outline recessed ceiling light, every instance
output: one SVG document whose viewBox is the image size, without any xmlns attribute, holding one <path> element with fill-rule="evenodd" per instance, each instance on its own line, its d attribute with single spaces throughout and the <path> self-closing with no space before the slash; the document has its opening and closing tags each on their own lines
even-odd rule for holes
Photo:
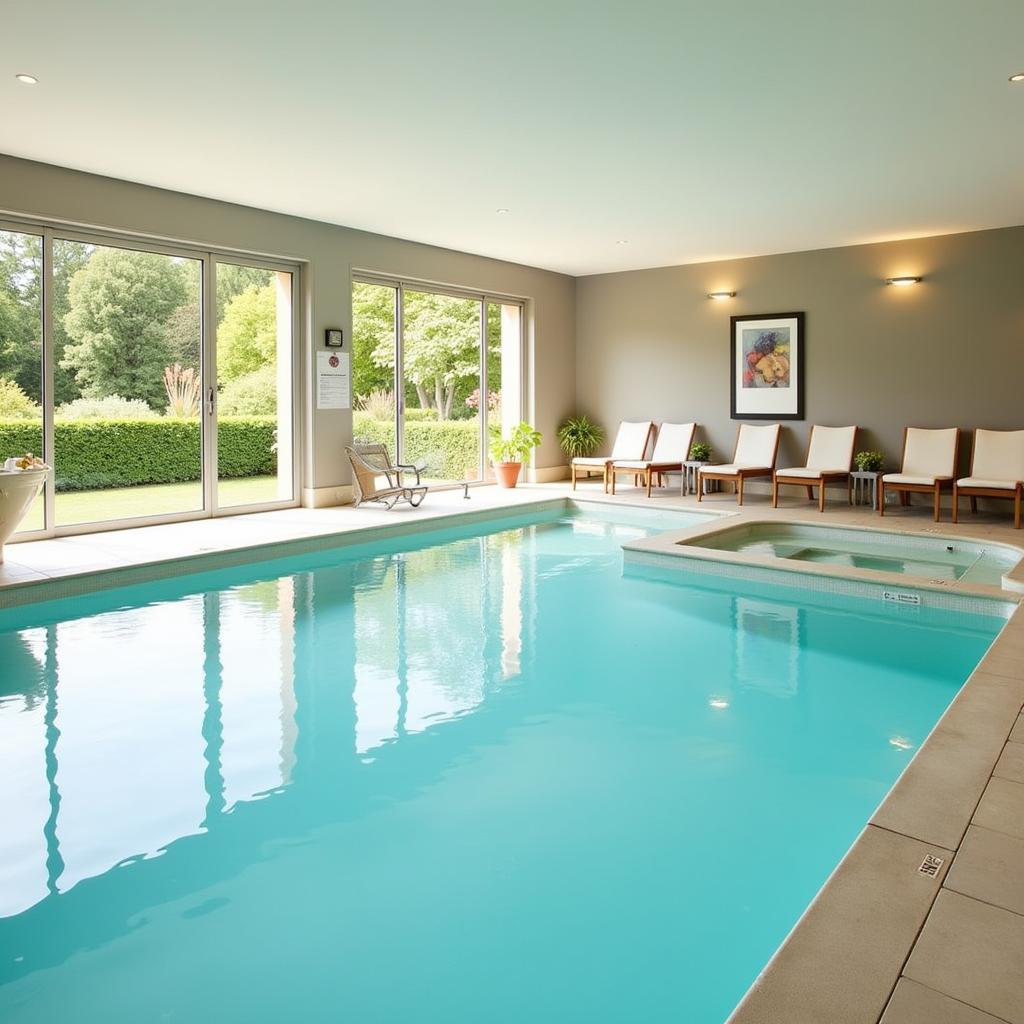
<svg viewBox="0 0 1024 1024">
<path fill-rule="evenodd" d="M 736 296 L 736 291 L 716 291 L 707 294 L 707 298 L 715 300 L 722 300 L 732 298 Z"/>
<path fill-rule="evenodd" d="M 499 215 L 506 215 L 510 213 L 510 210 L 507 208 L 498 208 L 495 212 Z"/>
<path fill-rule="evenodd" d="M 922 278 L 918 276 L 899 276 L 886 279 L 886 284 L 901 287 L 913 285 L 920 282 Z"/>
<path fill-rule="evenodd" d="M 22 83 L 28 85 L 34 85 L 38 83 L 38 79 L 33 75 L 25 73 L 16 73 L 15 78 Z"/>
<path fill-rule="evenodd" d="M 625 239 L 621 239 L 616 241 L 616 244 L 620 246 L 629 244 L 629 241 Z"/>
<path fill-rule="evenodd" d="M 1019 82 L 1024 81 L 1024 72 L 1018 72 L 1009 76 L 1009 82 Z"/>
</svg>

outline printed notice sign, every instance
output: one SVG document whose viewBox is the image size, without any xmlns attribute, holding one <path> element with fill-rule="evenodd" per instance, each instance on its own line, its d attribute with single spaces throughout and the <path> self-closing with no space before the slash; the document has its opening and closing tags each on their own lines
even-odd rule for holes
<svg viewBox="0 0 1024 1024">
<path fill-rule="evenodd" d="M 317 409 L 350 409 L 351 376 L 350 371 L 350 352 L 317 352 Z"/>
</svg>

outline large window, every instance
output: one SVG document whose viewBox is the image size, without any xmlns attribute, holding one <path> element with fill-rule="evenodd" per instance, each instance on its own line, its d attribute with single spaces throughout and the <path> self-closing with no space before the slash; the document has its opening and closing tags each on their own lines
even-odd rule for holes
<svg viewBox="0 0 1024 1024">
<path fill-rule="evenodd" d="M 21 230 L 11 224 L 0 227 L 0 460 L 31 451 L 54 465 L 54 476 L 21 525 L 21 535 L 44 535 L 123 523 L 132 524 L 296 503 L 294 362 L 296 335 L 293 295 L 298 273 L 294 265 L 235 260 L 218 254 L 43 228 Z"/>
<path fill-rule="evenodd" d="M 489 438 L 521 420 L 522 306 L 519 302 L 431 289 L 418 285 L 358 278 L 353 283 L 354 395 L 353 433 L 357 442 L 383 442 L 400 461 L 420 466 L 428 483 L 480 481 L 491 477 L 487 449 Z"/>
<path fill-rule="evenodd" d="M 0 229 L 0 463 L 11 457 L 30 453 L 42 455 L 44 447 L 43 398 L 43 339 L 42 236 Z M 22 521 L 20 532 L 42 531 L 45 526 L 45 500 L 41 494 Z"/>
</svg>

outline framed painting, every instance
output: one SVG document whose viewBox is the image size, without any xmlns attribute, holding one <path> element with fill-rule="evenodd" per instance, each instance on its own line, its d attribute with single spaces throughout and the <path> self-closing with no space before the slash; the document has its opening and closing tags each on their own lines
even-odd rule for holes
<svg viewBox="0 0 1024 1024">
<path fill-rule="evenodd" d="M 747 420 L 804 419 L 804 312 L 731 317 L 731 418 Z"/>
</svg>

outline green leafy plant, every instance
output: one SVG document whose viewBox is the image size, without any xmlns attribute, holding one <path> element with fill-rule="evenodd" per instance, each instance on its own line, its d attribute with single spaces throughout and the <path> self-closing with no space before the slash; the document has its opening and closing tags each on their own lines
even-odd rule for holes
<svg viewBox="0 0 1024 1024">
<path fill-rule="evenodd" d="M 884 457 L 882 453 L 877 451 L 861 451 L 856 453 L 854 458 L 854 462 L 858 470 L 862 472 L 876 472 L 880 470 L 884 463 Z"/>
<path fill-rule="evenodd" d="M 711 446 L 706 442 L 696 442 L 691 445 L 689 456 L 690 461 L 701 462 L 709 462 L 711 458 L 712 452 Z"/>
<path fill-rule="evenodd" d="M 15 381 L 0 376 L 0 417 L 11 419 L 42 419 L 42 408 L 31 399 Z"/>
<path fill-rule="evenodd" d="M 490 454 L 495 463 L 525 462 L 533 448 L 537 447 L 542 442 L 542 434 L 525 422 L 521 422 L 513 428 L 507 438 L 495 438 L 490 444 Z"/>
<path fill-rule="evenodd" d="M 605 432 L 603 428 L 589 420 L 585 414 L 568 418 L 558 430 L 558 440 L 563 451 L 570 459 L 592 455 L 605 438 Z"/>
</svg>

